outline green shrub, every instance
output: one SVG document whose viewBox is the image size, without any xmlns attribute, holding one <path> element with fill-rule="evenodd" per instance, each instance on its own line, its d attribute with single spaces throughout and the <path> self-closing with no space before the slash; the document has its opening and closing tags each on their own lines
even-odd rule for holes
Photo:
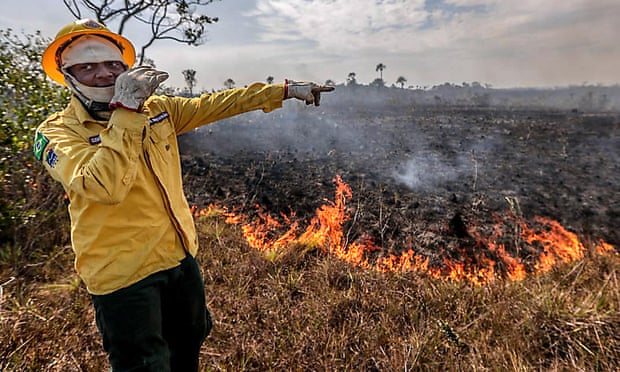
<svg viewBox="0 0 620 372">
<path fill-rule="evenodd" d="M 0 31 L 0 232 L 0 264 L 15 264 L 17 259 L 31 257 L 36 253 L 49 250 L 67 241 L 67 220 L 62 189 L 48 177 L 41 165 L 36 162 L 32 153 L 32 143 L 36 127 L 51 114 L 62 109 L 68 102 L 70 92 L 47 79 L 40 65 L 41 54 L 50 41 L 39 33 L 19 36 L 9 29 Z M 54 229 L 41 228 L 48 225 Z"/>
</svg>

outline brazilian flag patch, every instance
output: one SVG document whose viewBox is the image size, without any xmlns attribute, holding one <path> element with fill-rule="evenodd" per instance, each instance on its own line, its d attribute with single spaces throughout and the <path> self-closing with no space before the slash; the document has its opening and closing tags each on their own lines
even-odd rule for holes
<svg viewBox="0 0 620 372">
<path fill-rule="evenodd" d="M 33 149 L 34 154 L 37 160 L 41 161 L 43 158 L 43 154 L 46 147 L 49 142 L 49 139 L 39 132 L 37 132 L 36 135 L 34 144 Z"/>
</svg>

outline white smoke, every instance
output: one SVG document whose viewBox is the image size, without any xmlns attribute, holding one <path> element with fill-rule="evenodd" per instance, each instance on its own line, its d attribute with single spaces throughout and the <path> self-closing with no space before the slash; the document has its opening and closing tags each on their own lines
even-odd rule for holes
<svg viewBox="0 0 620 372">
<path fill-rule="evenodd" d="M 433 188 L 443 186 L 447 183 L 455 181 L 463 174 L 463 170 L 458 165 L 454 166 L 450 166 L 444 159 L 440 159 L 437 155 L 431 154 L 426 155 L 418 155 L 408 160 L 397 169 L 392 177 L 412 190 L 423 191 Z"/>
</svg>

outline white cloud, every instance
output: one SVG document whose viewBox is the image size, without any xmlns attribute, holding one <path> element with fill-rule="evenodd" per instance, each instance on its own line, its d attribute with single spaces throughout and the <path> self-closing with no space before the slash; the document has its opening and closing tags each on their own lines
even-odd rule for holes
<svg viewBox="0 0 620 372">
<path fill-rule="evenodd" d="M 562 73 L 565 81 L 579 74 L 583 75 L 582 81 L 606 76 L 609 81 L 611 65 L 620 62 L 616 39 L 620 31 L 620 3 L 616 0 L 547 0 L 506 0 L 502 1 L 466 0 L 450 0 L 438 1 L 430 8 L 421 0 L 257 0 L 256 9 L 250 14 L 258 20 L 261 30 L 258 39 L 265 43 L 276 43 L 283 40 L 307 46 L 312 53 L 322 53 L 343 59 L 369 58 L 391 60 L 405 70 L 407 59 L 417 66 L 426 65 L 437 71 L 421 71 L 427 76 L 440 72 L 449 80 L 454 79 L 458 81 L 495 79 L 497 84 L 508 85 L 522 74 L 526 83 L 560 84 Z M 606 71 L 600 74 L 580 72 L 597 62 Z M 411 69 L 400 74 L 421 73 Z"/>
<path fill-rule="evenodd" d="M 258 0 L 256 10 L 252 14 L 263 28 L 262 41 L 293 40 L 304 40 L 309 41 L 326 50 L 334 48 L 341 48 L 352 50 L 369 45 L 386 33 L 392 34 L 406 32 L 420 27 L 425 21 L 428 14 L 424 9 L 424 0 L 407 1 L 403 0 L 339 0 L 335 1 L 325 0 L 306 1 L 302 0 Z"/>
<path fill-rule="evenodd" d="M 165 41 L 156 42 L 146 53 L 162 68 L 168 69 L 177 80 L 174 85 L 183 86 L 181 70 L 191 68 L 196 69 L 200 86 L 219 88 L 228 77 L 242 85 L 272 75 L 277 79 L 286 78 L 344 81 L 350 72 L 355 72 L 359 81 L 367 84 L 379 76 L 374 67 L 381 62 L 388 66 L 382 75 L 389 85 L 402 75 L 413 85 L 428 85 L 477 81 L 498 86 L 538 86 L 579 84 L 583 82 L 611 84 L 619 83 L 620 50 L 617 40 L 620 33 L 620 0 L 292 0 L 260 0 L 242 1 L 227 0 L 207 6 L 208 14 L 220 17 L 220 22 L 208 28 L 210 40 L 202 46 L 193 48 Z M 0 28 L 12 27 L 17 31 L 23 28 L 30 33 L 40 28 L 49 37 L 72 18 L 62 6 L 53 6 L 39 0 L 23 0 L 19 2 L 8 2 L 0 18 Z M 143 41 L 141 32 L 128 32 L 127 36 L 139 45 Z"/>
<path fill-rule="evenodd" d="M 443 4 L 456 6 L 459 7 L 472 7 L 487 6 L 491 6 L 497 3 L 501 3 L 501 0 L 443 0 Z"/>
<path fill-rule="evenodd" d="M 537 0 L 507 1 L 453 0 L 444 2 L 460 6 L 485 5 L 482 10 L 476 8 L 455 12 L 449 9 L 426 10 L 424 0 L 259 0 L 253 15 L 262 27 L 261 40 L 265 42 L 273 42 L 284 40 L 306 41 L 323 50 L 333 50 L 358 51 L 368 49 L 391 51 L 415 52 L 446 48 L 459 49 L 468 48 L 480 49 L 489 47 L 480 43 L 506 38 L 513 44 L 508 45 L 505 40 L 490 44 L 491 48 L 511 49 L 515 46 L 523 47 L 524 42 L 518 41 L 540 36 L 553 45 L 563 45 L 575 36 L 574 25 L 586 22 L 590 33 L 610 39 L 607 31 L 619 31 L 619 25 L 609 30 L 608 26 L 618 14 L 620 5 L 617 1 L 608 0 L 588 1 L 549 1 L 541 2 Z"/>
</svg>

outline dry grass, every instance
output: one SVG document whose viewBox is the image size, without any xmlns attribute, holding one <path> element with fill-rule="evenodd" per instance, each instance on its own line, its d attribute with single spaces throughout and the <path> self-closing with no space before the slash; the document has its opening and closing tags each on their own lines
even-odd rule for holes
<svg viewBox="0 0 620 372">
<path fill-rule="evenodd" d="M 386 274 L 354 268 L 316 249 L 294 246 L 283 252 L 260 253 L 246 245 L 237 226 L 226 225 L 219 216 L 199 217 L 197 223 L 202 239 L 199 259 L 203 267 L 209 304 L 215 319 L 215 328 L 203 347 L 202 362 L 204 371 L 299 371 L 367 370 L 372 371 L 576 371 L 610 371 L 620 369 L 620 291 L 617 274 L 620 268 L 619 256 L 609 257 L 590 255 L 576 264 L 560 268 L 544 276 L 534 276 L 522 281 L 479 286 L 439 281 L 408 273 Z M 99 341 L 88 295 L 73 273 L 71 249 L 66 247 L 37 262 L 19 269 L 4 267 L 0 275 L 1 294 L 0 303 L 0 371 L 102 371 L 108 366 Z"/>
</svg>

